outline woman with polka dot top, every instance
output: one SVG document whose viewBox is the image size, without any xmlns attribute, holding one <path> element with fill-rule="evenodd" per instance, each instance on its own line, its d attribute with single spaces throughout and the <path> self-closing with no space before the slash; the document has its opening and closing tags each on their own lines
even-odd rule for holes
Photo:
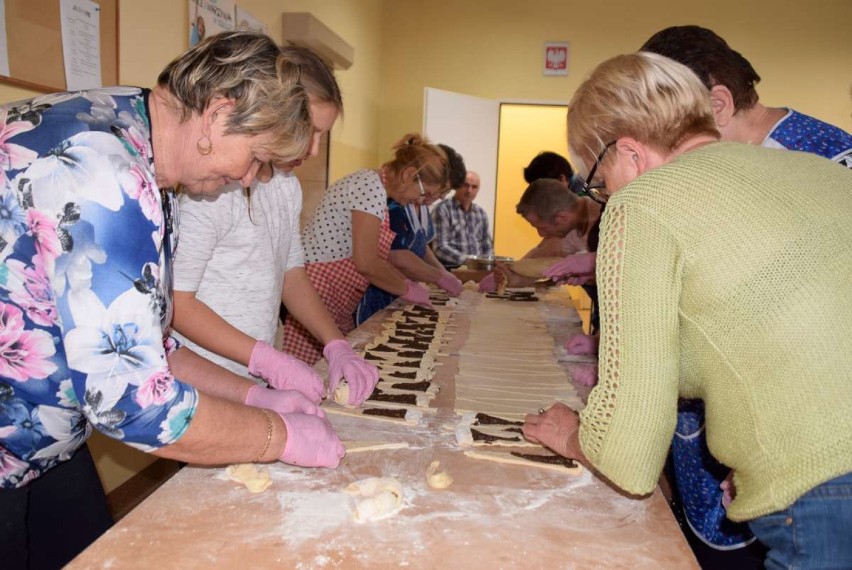
<svg viewBox="0 0 852 570">
<path fill-rule="evenodd" d="M 354 312 L 367 287 L 372 284 L 411 303 L 430 306 L 428 288 L 407 278 L 386 260 L 395 234 L 388 229 L 387 200 L 391 199 L 403 205 L 419 201 L 442 191 L 448 184 L 447 157 L 441 149 L 416 133 L 406 135 L 393 146 L 394 158 L 376 170 L 361 170 L 339 180 L 329 187 L 303 230 L 303 243 L 308 276 L 344 335 L 354 329 Z M 322 345 L 303 327 L 288 315 L 285 321 L 283 350 L 313 364 L 322 357 Z"/>
</svg>

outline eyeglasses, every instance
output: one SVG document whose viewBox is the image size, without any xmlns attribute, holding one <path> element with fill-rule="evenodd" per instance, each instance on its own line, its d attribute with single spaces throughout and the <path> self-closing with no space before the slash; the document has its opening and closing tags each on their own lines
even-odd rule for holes
<svg viewBox="0 0 852 570">
<path fill-rule="evenodd" d="M 576 175 L 570 180 L 570 187 L 573 192 L 582 196 L 588 196 L 598 203 L 603 204 L 607 202 L 609 195 L 600 191 L 606 188 L 605 182 L 593 185 L 589 183 L 593 178 L 595 173 L 608 149 L 618 142 L 614 140 L 606 144 L 604 148 L 596 158 L 594 163 L 590 170 L 588 175 L 585 180 Z"/>
</svg>

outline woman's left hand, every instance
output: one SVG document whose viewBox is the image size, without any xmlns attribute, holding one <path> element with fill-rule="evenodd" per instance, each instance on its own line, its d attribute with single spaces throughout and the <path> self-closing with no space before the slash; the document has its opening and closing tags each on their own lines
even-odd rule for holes
<svg viewBox="0 0 852 570">
<path fill-rule="evenodd" d="M 555 403 L 552 407 L 538 414 L 528 414 L 525 418 L 525 423 L 522 430 L 526 439 L 534 443 L 540 443 L 563 457 L 573 458 L 585 461 L 578 441 L 579 415 L 563 403 Z"/>
<path fill-rule="evenodd" d="M 463 283 L 454 275 L 451 272 L 444 270 L 436 284 L 449 294 L 450 296 L 457 297 L 460 295 L 463 290 Z"/>
<path fill-rule="evenodd" d="M 348 342 L 344 339 L 337 339 L 328 343 L 324 348 L 323 353 L 329 363 L 329 383 L 328 392 L 329 396 L 334 393 L 341 380 L 345 379 L 349 386 L 349 405 L 359 405 L 371 395 L 379 379 L 379 374 L 377 368 L 355 354 Z"/>
<path fill-rule="evenodd" d="M 267 388 L 259 385 L 249 387 L 244 403 L 248 406 L 272 410 L 280 414 L 297 413 L 325 417 L 324 413 L 316 403 L 307 398 L 304 394 L 297 390 L 280 390 Z"/>
</svg>

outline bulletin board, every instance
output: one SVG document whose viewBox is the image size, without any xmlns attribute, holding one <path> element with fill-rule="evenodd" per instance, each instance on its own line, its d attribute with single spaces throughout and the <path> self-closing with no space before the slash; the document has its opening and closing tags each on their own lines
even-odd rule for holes
<svg viewBox="0 0 852 570">
<path fill-rule="evenodd" d="M 5 0 L 5 11 L 10 77 L 0 75 L 0 81 L 37 91 L 50 92 L 66 90 L 66 83 L 60 25 L 60 3 L 56 0 Z M 119 0 L 94 0 L 100 7 L 100 46 L 102 85 L 109 86 L 118 85 L 118 59 L 119 51 L 118 24 Z"/>
</svg>

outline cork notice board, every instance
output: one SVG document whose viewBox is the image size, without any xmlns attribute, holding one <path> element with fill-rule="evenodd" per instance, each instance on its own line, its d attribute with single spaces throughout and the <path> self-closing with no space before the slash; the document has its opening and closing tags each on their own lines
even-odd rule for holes
<svg viewBox="0 0 852 570">
<path fill-rule="evenodd" d="M 60 25 L 60 8 L 58 0 L 5 0 L 5 8 L 10 77 L 0 76 L 0 81 L 43 92 L 64 91 L 66 86 Z M 102 84 L 107 87 L 118 84 L 118 0 L 94 0 L 100 7 L 100 45 Z"/>
</svg>

